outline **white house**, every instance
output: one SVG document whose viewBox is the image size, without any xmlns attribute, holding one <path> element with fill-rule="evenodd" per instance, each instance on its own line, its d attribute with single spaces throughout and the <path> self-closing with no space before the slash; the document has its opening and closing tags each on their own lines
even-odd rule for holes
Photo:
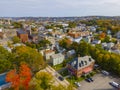
<svg viewBox="0 0 120 90">
<path fill-rule="evenodd" d="M 76 51 L 75 53 L 75 50 L 71 50 L 67 52 L 67 57 L 69 57 L 75 55 Z"/>
<path fill-rule="evenodd" d="M 55 51 L 51 50 L 46 50 L 44 53 L 45 59 L 48 60 L 51 58 L 49 57 L 55 54 Z"/>
<path fill-rule="evenodd" d="M 50 59 L 53 66 L 59 64 L 61 64 L 63 61 L 65 57 L 63 57 L 65 56 L 60 53 L 56 54 L 51 55 L 51 58 Z"/>
</svg>

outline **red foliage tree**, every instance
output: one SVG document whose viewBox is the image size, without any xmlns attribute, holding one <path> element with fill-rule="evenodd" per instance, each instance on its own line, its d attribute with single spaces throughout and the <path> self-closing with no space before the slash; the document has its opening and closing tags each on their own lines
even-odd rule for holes
<svg viewBox="0 0 120 90">
<path fill-rule="evenodd" d="M 25 64 L 22 64 L 20 68 L 20 74 L 19 72 L 21 83 L 25 88 L 27 90 L 28 90 L 30 79 L 31 81 L 31 71 L 29 67 Z"/>
<path fill-rule="evenodd" d="M 15 69 L 13 70 L 11 70 L 11 71 L 7 73 L 6 78 L 6 82 L 11 82 L 12 86 L 15 90 L 19 90 L 20 82 L 20 78 L 18 74 L 17 74 Z"/>
<path fill-rule="evenodd" d="M 25 87 L 25 90 L 28 90 L 30 79 L 31 81 L 31 71 L 29 67 L 28 68 L 27 64 L 21 64 L 19 71 L 19 73 L 16 72 L 16 70 L 11 70 L 11 71 L 7 73 L 6 78 L 6 82 L 11 82 L 12 86 L 15 90 L 19 90 L 20 85 L 21 86 Z"/>
</svg>

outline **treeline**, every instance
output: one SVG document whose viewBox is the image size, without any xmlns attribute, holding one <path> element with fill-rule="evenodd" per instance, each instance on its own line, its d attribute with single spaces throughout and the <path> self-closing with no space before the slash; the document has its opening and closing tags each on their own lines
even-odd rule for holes
<svg viewBox="0 0 120 90">
<path fill-rule="evenodd" d="M 33 73 L 36 72 L 45 67 L 45 63 L 41 54 L 34 49 L 30 48 L 31 47 L 21 46 L 17 47 L 11 51 L 13 52 L 11 53 L 9 52 L 1 46 L 0 47 L 0 73 L 3 73 L 15 68 L 16 69 L 18 70 L 21 63 L 23 62 L 27 64 L 31 69 Z"/>
<path fill-rule="evenodd" d="M 120 22 L 119 24 L 120 20 L 114 20 L 108 19 L 110 20 L 87 20 L 89 21 L 85 20 L 80 21 L 80 23 L 85 24 L 88 26 L 93 26 L 97 25 L 98 26 L 97 31 L 100 31 L 107 32 L 107 30 L 110 30 L 112 35 L 115 35 L 119 30 L 120 32 Z"/>
<path fill-rule="evenodd" d="M 95 60 L 98 65 L 100 65 L 101 68 L 111 72 L 120 76 L 120 55 L 113 53 L 111 53 L 102 49 L 101 46 L 102 45 L 99 45 L 93 46 L 83 41 L 82 40 L 79 44 L 75 42 L 74 41 L 71 45 L 67 45 L 67 42 L 65 46 L 64 42 L 62 46 L 62 43 L 60 43 L 61 46 L 66 47 L 67 47 L 67 51 L 68 50 L 74 49 L 76 51 L 76 55 L 84 56 L 87 55 L 91 55 L 92 58 L 95 59 Z"/>
<path fill-rule="evenodd" d="M 69 87 L 63 87 L 65 86 L 61 85 L 56 86 L 54 83 L 54 79 L 52 75 L 48 72 L 43 71 L 42 68 L 43 70 L 46 66 L 46 63 L 45 63 L 41 54 L 34 49 L 26 46 L 19 46 L 13 49 L 11 53 L 6 50 L 1 46 L 0 47 L 0 73 L 2 73 L 7 72 L 6 77 L 6 82 L 10 82 L 11 83 L 11 87 L 5 90 L 73 90 L 73 86 L 71 85 L 67 86 Z"/>
</svg>

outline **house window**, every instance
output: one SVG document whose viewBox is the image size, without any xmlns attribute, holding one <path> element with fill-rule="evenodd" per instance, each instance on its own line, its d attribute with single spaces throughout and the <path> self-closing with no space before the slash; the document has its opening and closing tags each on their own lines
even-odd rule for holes
<svg viewBox="0 0 120 90">
<path fill-rule="evenodd" d="M 90 63 L 92 61 L 90 57 L 89 60 Z"/>
<path fill-rule="evenodd" d="M 79 67 L 81 67 L 81 63 L 79 63 Z"/>
</svg>

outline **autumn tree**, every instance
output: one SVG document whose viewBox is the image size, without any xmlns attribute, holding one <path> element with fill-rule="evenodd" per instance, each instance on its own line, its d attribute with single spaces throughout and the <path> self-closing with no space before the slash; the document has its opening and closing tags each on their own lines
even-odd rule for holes
<svg viewBox="0 0 120 90">
<path fill-rule="evenodd" d="M 7 73 L 6 78 L 6 82 L 10 82 L 12 85 L 12 87 L 16 90 L 20 90 L 18 89 L 22 88 L 22 90 L 28 90 L 30 79 L 31 81 L 31 71 L 27 64 L 23 63 L 22 63 L 18 71 L 16 69 L 12 70 L 11 71 Z"/>
<path fill-rule="evenodd" d="M 15 69 L 13 70 L 11 70 L 11 71 L 7 73 L 6 78 L 6 82 L 10 82 L 12 85 L 12 86 L 15 90 L 19 90 L 20 82 L 20 78 Z"/>
<path fill-rule="evenodd" d="M 31 82 L 31 86 L 34 87 L 35 90 L 49 90 L 53 82 L 53 80 L 52 75 L 47 72 L 42 71 L 37 73 L 36 74 L 32 81 Z"/>
<path fill-rule="evenodd" d="M 25 62 L 30 66 L 32 71 L 35 72 L 36 72 L 45 67 L 45 63 L 41 54 L 34 49 L 29 47 L 23 46 L 18 46 L 20 47 L 16 47 L 14 51 L 13 49 L 14 54 L 16 54 L 16 56 L 13 62 L 19 67 L 19 66 L 21 62 Z"/>
<path fill-rule="evenodd" d="M 65 38 L 59 41 L 59 45 L 64 48 L 68 49 L 72 43 L 73 42 L 69 39 L 67 38 Z"/>
<path fill-rule="evenodd" d="M 27 64 L 24 63 L 22 64 L 21 65 L 19 73 L 21 83 L 23 86 L 24 88 L 25 86 L 25 90 L 28 90 L 30 79 L 31 81 L 31 71 Z"/>
</svg>

